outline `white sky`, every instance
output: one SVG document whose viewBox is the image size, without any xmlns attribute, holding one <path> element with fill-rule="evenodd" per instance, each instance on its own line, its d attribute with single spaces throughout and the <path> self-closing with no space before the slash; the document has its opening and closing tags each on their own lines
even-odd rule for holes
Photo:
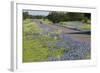
<svg viewBox="0 0 100 73">
<path fill-rule="evenodd" d="M 24 11 L 29 13 L 31 15 L 40 15 L 47 16 L 49 13 L 49 11 L 36 11 L 28 10 L 24 10 Z"/>
</svg>

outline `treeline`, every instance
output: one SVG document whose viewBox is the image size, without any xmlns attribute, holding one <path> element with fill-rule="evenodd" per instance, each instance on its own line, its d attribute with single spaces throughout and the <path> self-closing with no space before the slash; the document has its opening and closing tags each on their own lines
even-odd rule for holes
<svg viewBox="0 0 100 73">
<path fill-rule="evenodd" d="M 53 11 L 51 12 L 50 12 L 48 16 L 44 16 L 36 15 L 38 16 L 29 15 L 28 12 L 23 12 L 23 19 L 29 18 L 34 19 L 48 19 L 54 23 L 58 23 L 62 21 L 62 22 L 65 21 L 79 21 L 88 22 L 86 21 L 91 20 L 91 14 L 89 13 L 85 13 L 71 12 L 59 12 Z"/>
<path fill-rule="evenodd" d="M 23 19 L 28 19 L 26 18 L 35 19 L 40 19 L 47 18 L 45 16 L 37 15 L 38 16 L 29 15 L 29 13 L 27 12 L 23 12 Z"/>
<path fill-rule="evenodd" d="M 48 19 L 55 23 L 57 23 L 61 21 L 79 21 L 88 22 L 86 21 L 91 20 L 91 14 L 89 13 L 80 13 L 76 12 L 78 13 L 72 12 L 65 12 L 67 13 L 63 12 L 53 12 L 49 13 L 49 15 L 47 17 Z"/>
</svg>

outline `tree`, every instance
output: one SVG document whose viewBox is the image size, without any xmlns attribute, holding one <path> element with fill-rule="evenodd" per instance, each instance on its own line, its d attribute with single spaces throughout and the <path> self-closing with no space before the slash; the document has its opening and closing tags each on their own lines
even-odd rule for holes
<svg viewBox="0 0 100 73">
<path fill-rule="evenodd" d="M 28 12 L 23 12 L 23 19 L 29 18 L 29 16 Z"/>
<path fill-rule="evenodd" d="M 54 23 L 57 23 L 61 21 L 66 21 L 67 19 L 67 17 L 66 17 L 64 12 L 60 12 L 52 11 L 54 12 L 50 12 L 48 16 L 46 17 Z"/>
<path fill-rule="evenodd" d="M 91 19 L 91 14 L 89 13 L 85 13 L 84 16 L 88 18 L 90 21 Z"/>
<path fill-rule="evenodd" d="M 84 13 L 77 13 L 73 12 L 75 13 L 71 12 L 69 12 L 65 15 L 67 15 L 69 21 L 82 21 L 80 20 L 84 19 Z"/>
<path fill-rule="evenodd" d="M 52 13 L 51 11 L 47 17 L 49 20 L 55 23 L 58 23 L 62 21 L 83 21 L 81 20 L 87 21 L 85 20 L 90 19 L 90 14 L 82 13 L 68 12 L 59 12 L 53 11 Z"/>
</svg>

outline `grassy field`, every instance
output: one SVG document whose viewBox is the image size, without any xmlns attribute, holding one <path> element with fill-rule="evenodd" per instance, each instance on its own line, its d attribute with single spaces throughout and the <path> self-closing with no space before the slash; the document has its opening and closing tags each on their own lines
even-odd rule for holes
<svg viewBox="0 0 100 73">
<path fill-rule="evenodd" d="M 51 60 L 53 61 L 58 60 L 56 61 L 61 60 L 71 60 L 76 59 L 74 60 L 83 59 L 81 58 L 85 59 L 89 59 L 90 57 L 90 53 L 86 51 L 89 46 L 87 48 L 86 44 L 78 42 L 76 42 L 72 39 L 71 39 L 67 36 L 68 37 L 59 38 L 59 36 L 62 36 L 61 32 L 60 32 L 57 30 L 55 30 L 51 32 L 50 30 L 48 31 L 42 30 L 44 29 L 50 28 L 51 30 L 53 29 L 49 27 L 49 25 L 50 24 L 52 24 L 51 26 L 53 27 L 53 24 L 50 21 L 46 20 L 43 20 L 41 19 L 37 21 L 39 22 L 35 21 L 34 21 L 30 19 L 27 19 L 23 21 L 23 62 L 27 63 L 28 62 L 36 62 L 47 61 L 51 61 Z M 90 25 L 85 25 L 85 26 L 80 29 L 90 30 Z M 42 25 L 47 26 L 48 26 L 47 28 L 45 26 L 44 28 L 39 26 L 39 25 L 44 26 Z M 57 47 L 57 43 L 60 43 L 61 46 L 59 48 L 59 44 Z M 64 22 L 64 25 L 66 25 L 66 22 Z M 63 34 L 63 36 L 65 35 L 67 34 Z M 79 52 L 79 53 L 77 52 L 78 50 Z M 81 46 L 78 45 L 80 44 Z"/>
<path fill-rule="evenodd" d="M 75 28 L 81 30 L 86 31 L 90 31 L 91 29 L 91 24 L 79 22 L 80 21 L 73 21 L 75 22 L 72 21 L 70 22 L 60 22 L 60 26 L 67 27 Z"/>
<path fill-rule="evenodd" d="M 23 26 L 24 30 L 23 31 L 23 62 L 29 62 L 40 61 L 44 61 L 48 60 L 48 57 L 52 55 L 54 57 L 58 58 L 62 56 L 63 55 L 63 51 L 65 50 L 62 49 L 56 50 L 52 52 L 49 48 L 51 48 L 55 47 L 55 45 L 50 47 L 48 47 L 48 43 L 53 43 L 57 42 L 57 39 L 53 38 L 48 35 L 41 35 L 42 31 L 43 30 L 39 28 L 35 22 L 31 22 L 31 21 L 27 19 L 27 20 L 24 21 Z"/>
<path fill-rule="evenodd" d="M 83 24 L 85 25 L 81 27 L 81 29 L 86 30 L 91 30 L 91 25 L 89 24 Z"/>
</svg>

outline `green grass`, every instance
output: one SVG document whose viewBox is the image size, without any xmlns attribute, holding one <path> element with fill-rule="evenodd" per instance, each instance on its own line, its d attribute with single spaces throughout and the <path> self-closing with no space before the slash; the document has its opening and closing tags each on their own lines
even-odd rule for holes
<svg viewBox="0 0 100 73">
<path fill-rule="evenodd" d="M 90 59 L 91 57 L 91 53 L 86 53 L 85 56 L 86 59 Z"/>
<path fill-rule="evenodd" d="M 48 54 L 49 51 L 47 46 L 44 47 L 42 42 L 39 38 L 33 39 L 33 36 L 35 36 L 39 35 L 42 31 L 37 25 L 35 22 L 28 22 L 28 21 L 27 19 L 23 25 L 24 29 L 23 35 L 24 33 L 23 38 L 23 62 L 28 62 L 41 61 L 46 60 L 48 58 L 49 52 Z M 26 23 L 27 22 L 29 23 Z"/>
<path fill-rule="evenodd" d="M 46 19 L 41 19 L 41 20 L 43 23 L 49 25 L 47 24 L 52 24 L 52 22 L 50 20 Z"/>
<path fill-rule="evenodd" d="M 68 22 L 60 22 L 61 25 L 59 26 L 66 26 L 64 27 L 68 26 L 66 27 L 72 27 L 82 30 L 91 30 L 91 25 L 89 20 L 88 23 L 84 23 L 83 25 L 75 24 L 70 24 L 70 25 L 66 23 Z"/>
<path fill-rule="evenodd" d="M 29 19 L 25 19 L 23 22 L 23 24 L 27 24 L 31 22 L 31 20 Z"/>
<path fill-rule="evenodd" d="M 53 33 L 49 33 L 45 35 L 41 35 L 41 34 L 43 31 L 43 30 L 39 28 L 39 27 L 36 23 L 31 21 L 27 19 L 27 21 L 26 19 L 23 23 L 23 29 L 24 27 L 23 34 L 23 62 L 34 62 L 47 61 L 49 56 L 51 56 L 59 59 L 62 55 L 63 57 L 64 49 L 61 49 L 57 47 L 59 49 L 54 51 L 50 50 L 51 47 L 52 49 L 56 47 L 55 44 L 58 40 L 59 41 L 57 37 L 56 38 L 50 37 L 50 34 L 55 34 Z M 48 43 L 51 43 L 52 45 L 53 46 L 48 46 Z"/>
<path fill-rule="evenodd" d="M 86 30 L 91 30 L 91 25 L 89 24 L 84 24 L 81 28 L 81 29 Z"/>
<path fill-rule="evenodd" d="M 59 49 L 58 49 L 52 52 L 52 56 L 57 58 L 58 59 L 59 59 L 63 56 L 64 52 L 64 50 L 65 49 L 61 48 Z"/>
<path fill-rule="evenodd" d="M 59 26 L 66 26 L 68 24 L 65 22 L 60 22 L 61 25 Z"/>
<path fill-rule="evenodd" d="M 37 34 L 43 31 L 39 28 L 38 27 L 35 22 L 31 22 L 29 23 L 25 23 L 23 24 L 24 30 L 24 34 L 27 34 L 25 35 L 30 34 L 31 35 L 37 33 Z"/>
<path fill-rule="evenodd" d="M 23 60 L 24 62 L 28 62 L 41 61 L 47 60 L 47 59 L 49 55 L 49 51 L 47 46 L 44 47 L 41 43 L 43 42 L 40 42 L 40 41 L 36 39 L 37 40 L 24 40 L 24 44 L 23 47 L 24 45 L 23 49 L 24 47 L 23 54 L 24 55 Z"/>
</svg>

